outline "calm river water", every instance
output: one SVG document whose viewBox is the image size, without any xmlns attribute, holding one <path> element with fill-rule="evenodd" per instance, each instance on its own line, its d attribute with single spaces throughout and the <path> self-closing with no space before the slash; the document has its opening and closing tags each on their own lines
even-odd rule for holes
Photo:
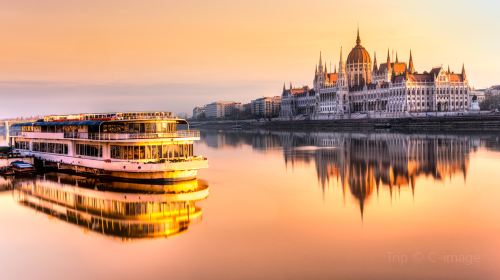
<svg viewBox="0 0 500 280">
<path fill-rule="evenodd" d="M 296 133 L 286 132 L 232 132 L 204 131 L 194 151 L 209 158 L 210 169 L 200 171 L 199 180 L 164 186 L 148 186 L 115 182 L 102 182 L 95 179 L 52 173 L 33 178 L 0 179 L 0 279 L 347 279 L 500 279 L 500 135 L 456 135 L 331 133 L 327 132 Z"/>
</svg>

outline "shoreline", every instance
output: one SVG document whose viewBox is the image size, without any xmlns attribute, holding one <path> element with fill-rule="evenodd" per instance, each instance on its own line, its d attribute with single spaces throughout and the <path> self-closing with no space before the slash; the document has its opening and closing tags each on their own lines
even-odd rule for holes
<svg viewBox="0 0 500 280">
<path fill-rule="evenodd" d="M 349 119 L 327 120 L 264 120 L 222 120 L 190 121 L 192 128 L 234 130 L 259 129 L 278 130 L 311 130 L 320 131 L 324 130 L 355 131 L 383 131 L 406 132 L 500 132 L 500 114 L 493 115 L 477 115 L 455 116 L 441 116 L 415 117 L 384 119 Z"/>
</svg>

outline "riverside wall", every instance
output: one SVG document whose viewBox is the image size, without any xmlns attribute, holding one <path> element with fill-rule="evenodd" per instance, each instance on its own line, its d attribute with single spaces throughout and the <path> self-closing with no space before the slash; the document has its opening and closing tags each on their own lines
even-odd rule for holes
<svg viewBox="0 0 500 280">
<path fill-rule="evenodd" d="M 411 117 L 387 119 L 380 118 L 368 119 L 350 119 L 328 120 L 279 120 L 275 119 L 271 120 L 244 120 L 235 121 L 231 120 L 217 121 L 192 121 L 190 125 L 194 128 L 219 129 L 248 129 L 293 130 L 331 130 L 354 131 L 388 130 L 397 131 L 420 132 L 500 132 L 500 114 L 493 114 L 489 115 L 446 116 Z"/>
</svg>

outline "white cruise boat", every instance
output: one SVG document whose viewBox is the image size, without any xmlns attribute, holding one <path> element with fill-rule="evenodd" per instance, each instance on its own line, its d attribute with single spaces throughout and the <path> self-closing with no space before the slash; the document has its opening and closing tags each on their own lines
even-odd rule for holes
<svg viewBox="0 0 500 280">
<path fill-rule="evenodd" d="M 45 166 L 53 166 L 60 170 L 65 170 L 77 173 L 130 180 L 158 180 L 173 181 L 195 179 L 199 169 L 208 167 L 207 158 L 193 155 L 193 143 L 200 139 L 199 131 L 190 130 L 188 122 L 182 119 L 176 118 L 169 112 L 158 112 L 126 113 L 91 114 L 84 114 L 57 116 L 48 116 L 38 121 L 13 125 L 10 137 L 11 145 L 24 156 L 33 156 L 37 161 Z M 177 128 L 184 126 L 182 130 Z"/>
</svg>

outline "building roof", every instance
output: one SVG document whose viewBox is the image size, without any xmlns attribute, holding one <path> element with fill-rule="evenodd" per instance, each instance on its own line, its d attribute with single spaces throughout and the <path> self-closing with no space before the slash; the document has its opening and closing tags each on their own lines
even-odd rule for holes
<svg viewBox="0 0 500 280">
<path fill-rule="evenodd" d="M 427 73 L 421 74 L 415 73 L 413 74 L 408 74 L 408 81 L 415 82 L 433 82 L 434 80 L 434 75 Z"/>
<path fill-rule="evenodd" d="M 451 73 L 450 75 L 449 73 L 449 81 L 452 82 L 459 82 L 463 81 L 462 75 L 460 74 Z"/>
<path fill-rule="evenodd" d="M 302 94 L 306 94 L 306 93 L 310 92 L 310 90 L 308 86 L 304 86 L 300 88 L 296 88 L 286 89 L 284 90 L 283 95 L 288 96 L 286 95 L 291 95 L 293 96 Z"/>
<path fill-rule="evenodd" d="M 327 78 L 330 83 L 336 83 L 338 79 L 338 73 L 327 73 Z"/>
<path fill-rule="evenodd" d="M 435 67 L 431 69 L 430 73 L 434 75 L 438 75 L 440 72 L 442 68 L 443 67 Z"/>
<path fill-rule="evenodd" d="M 392 68 L 394 73 L 397 75 L 404 73 L 407 69 L 406 63 L 392 63 Z"/>
<path fill-rule="evenodd" d="M 399 75 L 403 73 L 407 70 L 407 67 L 406 63 L 402 63 L 401 62 L 397 63 L 390 63 L 391 67 L 391 71 L 392 69 L 396 75 Z M 388 64 L 386 63 L 382 63 L 381 65 L 380 63 L 379 69 L 377 73 L 387 73 L 388 68 Z"/>
<path fill-rule="evenodd" d="M 348 64 L 361 63 L 367 63 L 371 64 L 371 59 L 369 54 L 365 48 L 361 45 L 361 40 L 359 34 L 359 30 L 358 28 L 357 35 L 356 46 L 352 49 L 348 56 L 346 63 Z"/>
</svg>

